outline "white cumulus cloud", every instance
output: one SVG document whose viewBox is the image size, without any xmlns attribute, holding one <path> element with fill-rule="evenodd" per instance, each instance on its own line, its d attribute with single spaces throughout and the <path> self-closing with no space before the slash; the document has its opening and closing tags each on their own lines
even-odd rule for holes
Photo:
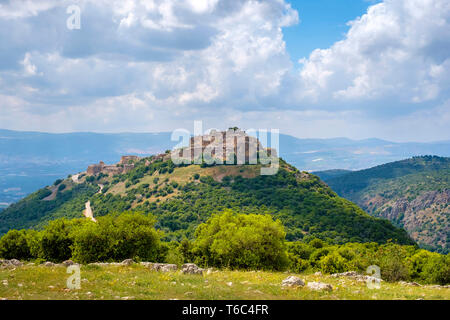
<svg viewBox="0 0 450 320">
<path fill-rule="evenodd" d="M 450 4 L 449 0 L 385 0 L 384 2 L 371 6 L 366 14 L 350 23 L 351 28 L 343 39 L 327 49 L 316 49 L 308 59 L 302 61 L 301 79 L 304 87 L 302 92 L 304 96 L 316 101 L 320 100 L 348 101 L 383 101 L 390 100 L 403 103 L 416 103 L 432 101 L 448 94 L 450 75 Z"/>
<path fill-rule="evenodd" d="M 18 0 L 0 1 L 0 128 L 52 131 L 169 131 L 176 127 L 192 125 L 193 119 L 202 119 L 213 127 L 232 126 L 281 128 L 286 132 L 302 136 L 347 136 L 357 138 L 376 136 L 386 138 L 408 139 L 404 133 L 410 122 L 415 124 L 415 130 L 408 130 L 410 139 L 450 139 L 450 125 L 448 116 L 450 84 L 450 2 L 446 0 L 387 0 L 369 7 L 367 13 L 349 23 L 349 30 L 342 40 L 325 49 L 314 50 L 300 65 L 290 59 L 283 36 L 283 28 L 299 23 L 299 13 L 285 0 L 76 0 L 81 9 L 81 30 L 66 29 L 66 7 L 75 3 L 68 0 L 46 0 L 38 1 Z"/>
</svg>

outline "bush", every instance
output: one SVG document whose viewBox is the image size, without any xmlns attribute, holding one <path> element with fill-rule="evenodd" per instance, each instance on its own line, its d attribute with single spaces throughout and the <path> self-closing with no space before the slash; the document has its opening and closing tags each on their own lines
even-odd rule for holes
<svg viewBox="0 0 450 320">
<path fill-rule="evenodd" d="M 339 273 L 343 272 L 347 270 L 346 261 L 343 257 L 336 253 L 332 253 L 332 254 L 322 257 L 319 262 L 320 268 L 322 272 L 330 274 L 335 273 Z"/>
<path fill-rule="evenodd" d="M 441 285 L 446 285 L 450 284 L 450 255 L 448 254 L 445 256 L 436 256 L 431 259 L 427 263 L 424 268 L 424 274 L 428 283 L 440 284 Z"/>
<path fill-rule="evenodd" d="M 168 251 L 166 256 L 164 260 L 167 263 L 172 264 L 176 264 L 177 266 L 181 266 L 184 262 L 184 258 L 181 252 L 175 249 L 173 249 Z"/>
<path fill-rule="evenodd" d="M 439 258 L 439 254 L 434 253 L 424 250 L 418 250 L 414 255 L 409 258 L 409 276 L 414 279 L 425 281 L 430 280 L 430 272 L 432 268 L 430 268 L 430 264 L 436 263 L 436 258 Z"/>
<path fill-rule="evenodd" d="M 72 257 L 76 261 L 83 263 L 102 261 L 110 261 L 111 249 L 114 244 L 107 231 L 97 223 L 91 222 L 89 224 L 76 231 L 74 235 L 74 241 Z"/>
<path fill-rule="evenodd" d="M 63 219 L 59 219 L 50 222 L 41 233 L 39 241 L 39 257 L 43 259 L 55 262 L 61 262 L 70 259 L 72 255 L 72 251 L 71 247 L 73 243 L 73 231 L 78 227 L 84 224 L 88 220 L 82 219 L 69 220 Z"/>
<path fill-rule="evenodd" d="M 231 211 L 227 211 L 220 215 L 214 215 L 205 223 L 200 225 L 196 231 L 193 251 L 200 258 L 200 262 L 204 262 L 209 266 L 251 269 L 283 270 L 288 264 L 288 260 L 284 241 L 286 233 L 280 221 L 274 221 L 270 215 L 240 214 L 235 214 Z"/>
<path fill-rule="evenodd" d="M 303 272 L 310 268 L 311 266 L 308 260 L 306 260 L 296 257 L 291 254 L 289 254 L 290 265 L 290 271 L 294 272 L 299 273 Z"/>
<path fill-rule="evenodd" d="M 319 239 L 316 238 L 312 240 L 309 243 L 309 245 L 316 249 L 323 248 L 325 244 L 323 240 Z"/>
<path fill-rule="evenodd" d="M 288 252 L 297 257 L 306 260 L 308 260 L 313 252 L 314 252 L 314 247 L 313 247 L 308 244 L 301 242 L 297 241 L 299 242 L 289 242 L 288 245 Z"/>
<path fill-rule="evenodd" d="M 319 266 L 319 262 L 323 256 L 324 257 L 327 256 L 330 252 L 331 248 L 329 247 L 324 247 L 322 248 L 316 249 L 310 256 L 310 261 L 313 266 Z"/>
<path fill-rule="evenodd" d="M 37 258 L 35 250 L 37 239 L 37 232 L 32 230 L 11 230 L 0 239 L 0 257 L 5 259 L 9 259 L 28 260 L 33 258 Z"/>
<path fill-rule="evenodd" d="M 194 245 L 193 247 L 193 242 L 189 241 L 188 239 L 184 238 L 180 243 L 178 247 L 179 252 L 181 253 L 184 259 L 184 262 L 191 262 L 195 259 L 193 251 Z"/>
<path fill-rule="evenodd" d="M 148 261 L 155 261 L 159 254 L 161 233 L 154 229 L 155 219 L 151 216 L 147 216 L 137 213 L 126 213 L 116 217 L 110 216 L 100 217 L 96 223 L 91 222 L 78 230 L 74 235 L 73 252 L 73 258 L 77 261 L 84 263 L 99 261 L 121 261 L 125 259 L 140 259 Z"/>
<path fill-rule="evenodd" d="M 409 274 L 406 260 L 407 252 L 400 246 L 392 244 L 388 244 L 381 246 L 377 253 L 378 258 L 375 260 L 375 264 L 379 266 L 381 270 L 382 279 L 390 282 L 394 282 L 402 280 L 408 280 Z"/>
</svg>

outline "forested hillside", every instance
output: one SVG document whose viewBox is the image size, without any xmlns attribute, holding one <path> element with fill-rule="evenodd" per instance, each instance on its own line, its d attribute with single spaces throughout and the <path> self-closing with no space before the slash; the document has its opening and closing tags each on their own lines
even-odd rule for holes
<svg viewBox="0 0 450 320">
<path fill-rule="evenodd" d="M 145 156 L 159 153 L 174 147 L 178 143 L 171 140 L 171 132 L 149 133 L 117 133 L 113 134 L 82 132 L 56 134 L 52 133 L 12 131 L 0 129 L 0 209 L 21 199 L 38 189 L 50 184 L 59 177 L 83 170 L 90 164 L 102 160 L 106 163 L 117 162 L 122 154 L 131 154 Z M 375 139 L 357 140 L 343 139 L 301 139 L 288 135 L 280 134 L 280 156 L 296 167 L 307 171 L 340 168 L 353 170 L 372 167 L 379 164 L 402 159 L 419 154 L 435 154 L 443 156 L 450 156 L 450 141 L 430 143 L 398 143 Z"/>
<path fill-rule="evenodd" d="M 89 199 L 95 217 L 133 210 L 153 214 L 157 220 L 156 227 L 165 232 L 165 240 L 179 240 L 185 237 L 191 238 L 196 227 L 207 220 L 212 214 L 222 212 L 226 209 L 235 209 L 242 213 L 269 214 L 281 220 L 287 230 L 287 240 L 296 240 L 311 236 L 328 239 L 336 243 L 373 241 L 383 243 L 391 239 L 395 242 L 406 244 L 413 243 L 404 230 L 395 227 L 387 220 L 371 217 L 353 203 L 338 196 L 316 176 L 302 172 L 282 161 L 280 171 L 275 176 L 260 176 L 260 165 L 230 166 L 220 166 L 192 165 L 176 167 L 171 160 L 163 161 L 148 157 L 135 163 L 135 168 L 128 173 L 109 176 L 101 173 L 96 176 L 80 176 L 75 180 L 71 178 L 56 181 L 54 185 L 40 190 L 8 208 L 0 213 L 0 232 L 5 233 L 10 228 L 19 228 L 41 227 L 51 220 L 63 217 L 73 218 L 82 216 L 85 204 Z"/>
<path fill-rule="evenodd" d="M 431 156 L 423 156 L 386 164 L 369 169 L 349 173 L 336 177 L 328 177 L 319 172 L 328 185 L 341 196 L 356 203 L 371 215 L 388 219 L 396 225 L 405 228 L 414 240 L 418 242 L 422 247 L 445 253 L 449 253 L 450 246 L 450 158 Z"/>
</svg>

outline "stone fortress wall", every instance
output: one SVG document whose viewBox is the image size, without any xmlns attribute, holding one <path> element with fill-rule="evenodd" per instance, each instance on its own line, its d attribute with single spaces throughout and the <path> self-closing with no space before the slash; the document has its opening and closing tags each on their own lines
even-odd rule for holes
<svg viewBox="0 0 450 320">
<path fill-rule="evenodd" d="M 140 157 L 136 156 L 122 156 L 120 161 L 116 164 L 111 165 L 107 165 L 102 161 L 98 164 L 89 165 L 86 172 L 88 176 L 92 176 L 101 173 L 110 175 L 126 173 L 130 171 L 135 167 L 134 162 L 140 160 Z"/>
</svg>

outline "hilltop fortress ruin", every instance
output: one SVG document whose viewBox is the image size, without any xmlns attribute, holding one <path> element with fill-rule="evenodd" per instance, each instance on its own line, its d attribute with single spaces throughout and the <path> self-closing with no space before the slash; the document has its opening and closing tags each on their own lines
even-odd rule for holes
<svg viewBox="0 0 450 320">
<path fill-rule="evenodd" d="M 189 146 L 184 148 L 179 149 L 172 152 L 172 160 L 178 160 L 186 163 L 193 162 L 197 164 L 204 162 L 211 164 L 213 163 L 220 164 L 256 164 L 259 155 L 263 152 L 268 156 L 276 156 L 275 149 L 264 148 L 258 138 L 249 135 L 244 131 L 237 128 L 231 128 L 226 131 L 220 131 L 212 130 L 208 135 L 195 136 L 190 138 Z"/>
<path fill-rule="evenodd" d="M 244 131 L 237 128 L 231 128 L 226 131 L 219 131 L 213 130 L 208 134 L 191 137 L 189 141 L 189 146 L 177 149 L 169 153 L 160 154 L 152 157 L 148 164 L 154 161 L 172 159 L 176 165 L 182 163 L 189 164 L 201 164 L 204 162 L 208 164 L 256 164 L 261 157 L 276 157 L 276 150 L 269 148 L 264 148 L 260 141 L 256 137 L 250 136 Z M 116 164 L 110 165 L 106 165 L 102 160 L 100 163 L 91 165 L 87 168 L 87 176 L 93 176 L 101 173 L 111 175 L 127 173 L 135 167 L 135 163 L 143 158 L 129 155 L 127 156 L 122 156 L 120 161 Z"/>
</svg>

